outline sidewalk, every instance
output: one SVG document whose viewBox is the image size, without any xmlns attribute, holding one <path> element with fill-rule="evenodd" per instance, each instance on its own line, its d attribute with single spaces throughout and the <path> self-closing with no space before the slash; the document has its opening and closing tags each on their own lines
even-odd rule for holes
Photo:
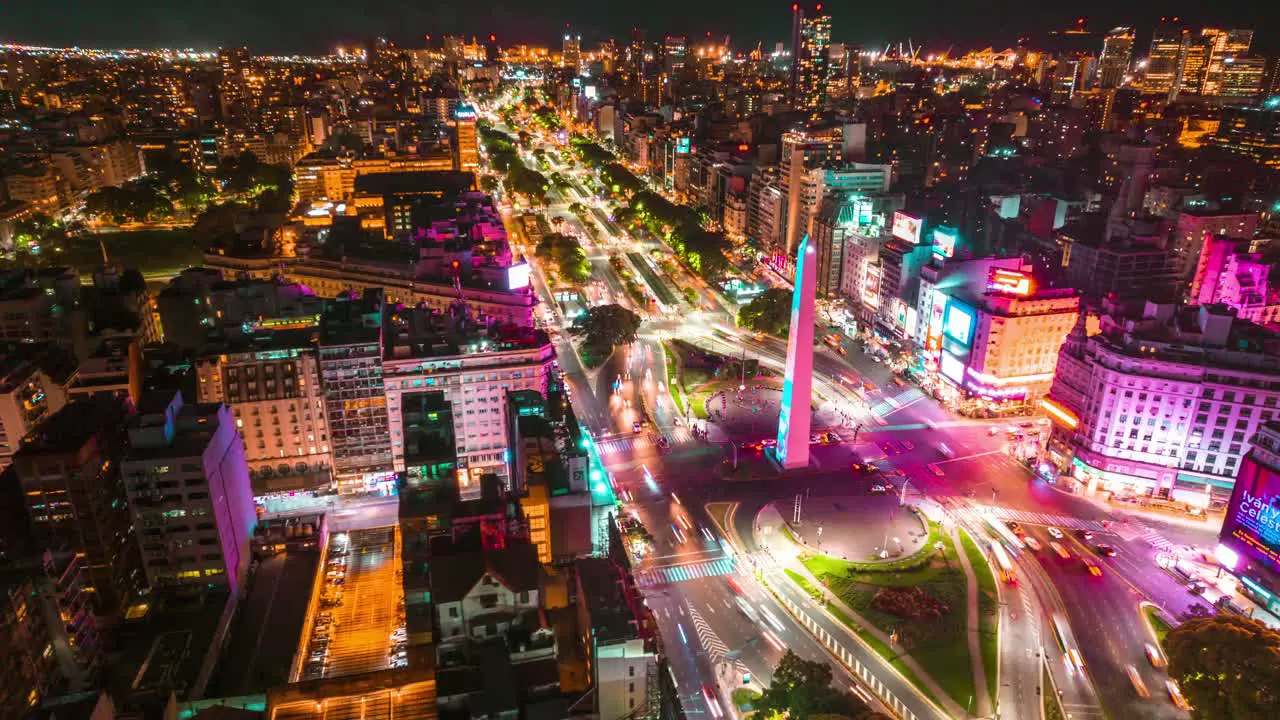
<svg viewBox="0 0 1280 720">
<path fill-rule="evenodd" d="M 966 554 L 956 523 L 950 523 L 949 533 L 956 547 L 959 561 L 965 573 L 967 596 L 966 605 L 967 611 L 966 615 L 967 637 L 975 686 L 975 694 L 977 698 L 977 714 L 982 717 L 991 717 L 994 713 L 992 701 L 987 692 L 986 669 L 984 665 L 980 639 L 979 594 L 978 580 Z M 993 667 L 990 672 L 997 672 Z"/>
<path fill-rule="evenodd" d="M 757 545 L 767 548 L 776 564 L 799 575 L 814 587 L 822 590 L 827 601 L 846 615 L 863 630 L 890 648 L 896 648 L 889 635 L 877 628 L 839 598 L 825 589 L 821 582 L 796 558 L 803 548 L 787 538 L 785 533 L 773 529 L 785 526 L 785 522 L 774 506 L 770 505 L 759 516 L 760 523 L 754 526 Z M 921 683 L 950 716 L 960 718 L 969 716 L 914 658 L 904 652 L 896 656 L 914 673 Z M 857 642 L 864 642 L 853 629 L 839 623 Z M 770 530 L 765 532 L 767 526 Z"/>
</svg>

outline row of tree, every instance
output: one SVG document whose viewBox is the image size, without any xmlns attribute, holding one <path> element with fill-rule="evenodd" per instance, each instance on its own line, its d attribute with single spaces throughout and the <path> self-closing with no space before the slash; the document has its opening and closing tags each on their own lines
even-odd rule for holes
<svg viewBox="0 0 1280 720">
<path fill-rule="evenodd" d="M 527 167 L 519 155 L 516 140 L 509 135 L 493 128 L 483 123 L 478 127 L 478 132 L 491 165 L 506 175 L 506 187 L 509 192 L 523 196 L 533 204 L 546 204 L 546 195 L 552 183 L 541 173 Z"/>
<path fill-rule="evenodd" d="M 554 263 L 561 277 L 573 284 L 583 284 L 590 278 L 591 272 L 590 263 L 578 240 L 570 236 L 558 233 L 549 233 L 543 237 L 536 248 L 536 255 L 540 258 Z"/>
</svg>

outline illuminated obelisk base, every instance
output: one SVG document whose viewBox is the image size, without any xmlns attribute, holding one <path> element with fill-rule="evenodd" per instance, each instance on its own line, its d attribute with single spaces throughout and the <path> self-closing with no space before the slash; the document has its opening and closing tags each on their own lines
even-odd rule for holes
<svg viewBox="0 0 1280 720">
<path fill-rule="evenodd" d="M 770 457 L 783 471 L 808 467 L 810 463 L 810 444 L 814 334 L 817 260 L 815 248 L 807 234 L 798 247 L 786 364 L 776 446 Z"/>
</svg>

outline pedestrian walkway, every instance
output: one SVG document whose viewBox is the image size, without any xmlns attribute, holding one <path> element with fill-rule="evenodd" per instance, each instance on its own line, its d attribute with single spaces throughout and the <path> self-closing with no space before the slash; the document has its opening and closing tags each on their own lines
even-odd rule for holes
<svg viewBox="0 0 1280 720">
<path fill-rule="evenodd" d="M 988 696 L 986 672 L 996 672 L 995 668 L 985 668 L 982 655 L 980 637 L 979 598 L 979 589 L 977 577 L 966 552 L 962 551 L 957 553 L 960 564 L 966 576 L 966 620 L 967 640 L 977 698 L 976 710 L 979 717 L 990 717 L 993 712 L 992 699 Z M 950 535 L 957 549 L 964 548 L 957 528 L 953 523 L 950 528 Z"/>
<path fill-rule="evenodd" d="M 1014 521 L 1020 523 L 1050 526 L 1074 530 L 1087 530 L 1093 532 L 1109 532 L 1112 528 L 1105 527 L 1098 521 L 1065 516 L 1049 513 L 1005 508 L 996 506 L 976 505 L 954 507 L 958 515 L 979 524 L 986 522 L 982 514 L 988 513 L 998 521 Z"/>
<path fill-rule="evenodd" d="M 616 437 L 602 440 L 597 443 L 597 448 L 602 457 L 627 450 L 647 449 L 654 447 L 657 435 L 650 433 Z M 693 443 L 694 439 L 689 429 L 684 427 L 676 427 L 662 434 L 672 445 L 680 445 Z"/>
<path fill-rule="evenodd" d="M 634 574 L 638 586 L 643 588 L 686 581 L 706 577 L 713 577 L 731 574 L 735 569 L 734 561 L 729 558 L 722 558 L 717 560 L 638 570 Z"/>
<path fill-rule="evenodd" d="M 1158 551 L 1166 552 L 1174 548 L 1174 544 L 1158 531 L 1141 523 L 1133 522 L 1113 523 L 1111 527 L 1124 541 L 1143 540 Z"/>
</svg>

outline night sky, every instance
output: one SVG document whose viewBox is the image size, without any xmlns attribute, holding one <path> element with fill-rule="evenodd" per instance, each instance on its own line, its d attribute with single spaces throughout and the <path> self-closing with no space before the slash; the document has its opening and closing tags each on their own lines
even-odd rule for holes
<svg viewBox="0 0 1280 720">
<path fill-rule="evenodd" d="M 605 37 L 625 37 L 632 24 L 647 28 L 651 38 L 670 31 L 699 37 L 709 30 L 718 37 L 731 33 L 735 47 L 744 48 L 762 39 L 769 45 L 788 36 L 790 0 L 523 0 L 472 1 L 460 0 L 91 0 L 0 0 L 0 41 L 58 46 L 113 47 L 192 47 L 209 50 L 220 45 L 247 44 L 255 53 L 327 52 L 339 43 L 383 34 L 407 46 L 422 46 L 424 33 L 498 34 L 500 44 L 555 42 L 563 25 L 572 19 L 588 46 Z M 1256 28 L 1255 47 L 1267 53 L 1280 46 L 1280 3 L 1275 0 L 1081 0 L 1059 3 L 1025 0 L 869 2 L 834 0 L 826 5 L 833 18 L 833 40 L 871 45 L 908 38 L 940 51 L 953 42 L 960 48 L 1009 45 L 1020 34 L 1067 26 L 1075 16 L 1089 16 L 1091 28 L 1102 29 L 1119 24 L 1137 25 L 1140 44 L 1161 15 L 1179 14 L 1191 24 Z"/>
</svg>

